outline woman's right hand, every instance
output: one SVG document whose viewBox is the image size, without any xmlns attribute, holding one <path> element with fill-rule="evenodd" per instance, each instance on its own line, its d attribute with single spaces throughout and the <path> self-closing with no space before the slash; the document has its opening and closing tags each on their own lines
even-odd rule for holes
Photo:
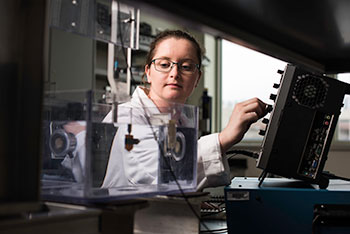
<svg viewBox="0 0 350 234">
<path fill-rule="evenodd" d="M 236 104 L 226 127 L 219 134 L 219 139 L 222 153 L 224 153 L 231 147 L 241 141 L 244 135 L 248 130 L 250 126 L 258 120 L 267 114 L 266 108 L 266 104 L 257 98 L 253 98 L 246 101 Z"/>
</svg>

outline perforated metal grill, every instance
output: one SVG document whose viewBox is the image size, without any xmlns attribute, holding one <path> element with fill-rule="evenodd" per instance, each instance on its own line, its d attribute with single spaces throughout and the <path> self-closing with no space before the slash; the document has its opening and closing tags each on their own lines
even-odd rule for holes
<svg viewBox="0 0 350 234">
<path fill-rule="evenodd" d="M 297 77 L 297 80 L 293 90 L 293 94 L 292 98 L 300 105 L 306 106 L 313 109 L 319 108 L 324 106 L 324 104 L 327 94 L 329 85 L 320 77 L 313 76 L 309 74 L 304 74 L 306 75 L 301 75 Z"/>
</svg>

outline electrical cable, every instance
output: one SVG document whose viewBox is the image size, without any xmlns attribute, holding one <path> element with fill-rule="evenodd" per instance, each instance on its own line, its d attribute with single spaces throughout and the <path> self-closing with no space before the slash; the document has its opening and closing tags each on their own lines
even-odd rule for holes
<svg viewBox="0 0 350 234">
<path fill-rule="evenodd" d="M 257 159 L 259 158 L 259 154 L 255 152 L 251 151 L 243 150 L 236 149 L 238 150 L 231 150 L 226 152 L 226 155 L 233 155 L 228 158 L 229 160 L 235 156 L 239 154 L 247 156 L 252 158 Z"/>
<path fill-rule="evenodd" d="M 338 176 L 329 172 L 325 171 L 323 171 L 322 174 L 323 175 L 329 179 L 338 179 L 346 181 L 350 181 L 350 178 L 349 178 Z"/>
<path fill-rule="evenodd" d="M 179 189 L 181 195 L 185 200 L 185 201 L 193 213 L 206 230 L 207 229 L 206 233 L 214 233 L 208 228 L 209 227 L 202 222 L 201 223 L 201 219 L 189 201 L 183 190 L 176 177 L 167 160 L 163 160 L 165 161 L 170 172 L 176 184 Z M 158 144 L 158 147 L 161 153 L 161 156 L 165 158 L 163 148 L 160 144 L 160 142 L 158 142 L 156 134 L 153 128 L 149 118 L 145 111 L 145 115 L 147 122 L 151 129 L 154 138 Z M 121 26 L 120 23 L 120 4 L 118 1 L 117 3 L 118 11 L 117 9 L 118 17 L 118 24 Z M 119 34 L 121 39 L 121 43 L 122 49 L 124 46 L 122 36 L 122 32 L 121 27 L 118 27 L 120 28 Z M 130 70 L 131 78 L 132 81 L 134 81 L 132 72 L 131 71 L 131 66 L 126 67 Z M 124 50 L 123 49 L 123 54 L 126 61 L 127 61 L 127 56 Z"/>
</svg>

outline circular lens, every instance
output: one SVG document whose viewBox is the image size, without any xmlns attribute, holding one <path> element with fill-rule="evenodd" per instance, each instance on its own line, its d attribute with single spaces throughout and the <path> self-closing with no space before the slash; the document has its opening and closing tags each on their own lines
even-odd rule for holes
<svg viewBox="0 0 350 234">
<path fill-rule="evenodd" d="M 180 161 L 184 158 L 185 154 L 186 144 L 186 140 L 184 134 L 181 132 L 177 132 L 176 135 L 176 141 L 174 149 L 172 149 L 172 154 L 175 161 Z"/>
<path fill-rule="evenodd" d="M 77 141 L 75 137 L 72 133 L 68 133 L 66 132 L 62 129 L 58 129 L 54 131 L 50 137 L 49 144 L 50 149 L 53 154 L 58 157 L 62 157 L 74 151 L 76 147 L 77 143 Z"/>
</svg>

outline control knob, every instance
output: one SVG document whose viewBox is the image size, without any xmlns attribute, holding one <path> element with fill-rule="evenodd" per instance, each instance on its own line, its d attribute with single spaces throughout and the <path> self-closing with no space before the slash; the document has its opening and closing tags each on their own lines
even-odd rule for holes
<svg viewBox="0 0 350 234">
<path fill-rule="evenodd" d="M 265 118 L 263 118 L 262 123 L 267 124 L 269 123 L 269 119 Z"/>
<path fill-rule="evenodd" d="M 273 106 L 271 105 L 267 105 L 266 110 L 268 113 L 272 111 L 273 110 Z"/>
<path fill-rule="evenodd" d="M 277 96 L 276 94 L 271 94 L 270 97 L 271 100 L 275 101 Z"/>
<path fill-rule="evenodd" d="M 275 83 L 273 84 L 273 88 L 274 88 L 278 89 L 280 86 L 280 84 Z"/>
<path fill-rule="evenodd" d="M 259 133 L 258 134 L 262 136 L 264 136 L 266 134 L 266 130 L 261 130 L 263 129 L 259 130 Z"/>
</svg>

